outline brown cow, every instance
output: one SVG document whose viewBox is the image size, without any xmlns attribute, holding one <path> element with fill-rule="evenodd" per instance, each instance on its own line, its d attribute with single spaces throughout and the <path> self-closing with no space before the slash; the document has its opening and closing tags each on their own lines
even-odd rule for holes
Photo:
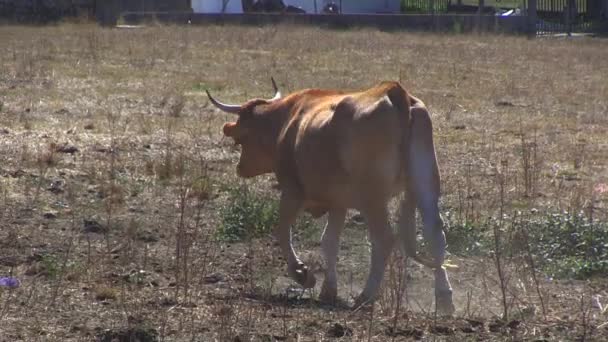
<svg viewBox="0 0 608 342">
<path fill-rule="evenodd" d="M 294 252 L 291 241 L 291 226 L 303 209 L 318 217 L 328 212 L 328 220 L 321 242 L 322 253 L 326 262 L 325 276 L 320 296 L 321 301 L 333 303 L 337 295 L 336 265 L 340 234 L 343 228 L 347 209 L 354 208 L 362 213 L 368 224 L 368 235 L 371 242 L 371 265 L 365 288 L 355 301 L 355 308 L 374 300 L 381 284 L 386 264 L 395 240 L 388 218 L 388 201 L 399 193 L 406 193 L 400 207 L 399 237 L 405 252 L 419 262 L 435 270 L 435 292 L 437 308 L 445 313 L 453 314 L 452 289 L 444 266 L 445 237 L 438 207 L 440 192 L 440 177 L 433 140 L 431 118 L 423 102 L 407 93 L 398 82 L 383 82 L 365 91 L 349 92 L 334 90 L 308 89 L 295 92 L 283 98 L 272 79 L 276 94 L 271 100 L 253 99 L 242 105 L 230 105 L 219 102 L 207 92 L 209 99 L 219 110 L 237 115 L 236 122 L 225 123 L 223 133 L 242 148 L 237 170 L 239 177 L 249 178 L 274 171 L 281 189 L 279 222 L 274 234 L 287 261 L 290 276 L 307 289 L 315 286 L 316 279 Z M 429 243 L 433 261 L 426 260 L 416 254 L 415 206 L 421 211 L 424 225 L 423 236 Z"/>
</svg>

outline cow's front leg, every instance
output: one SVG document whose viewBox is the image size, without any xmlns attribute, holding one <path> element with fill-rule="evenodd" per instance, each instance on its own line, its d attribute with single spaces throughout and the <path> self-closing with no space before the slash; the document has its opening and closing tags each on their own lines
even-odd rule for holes
<svg viewBox="0 0 608 342">
<path fill-rule="evenodd" d="M 323 302 L 330 304 L 335 304 L 337 293 L 337 274 L 336 267 L 339 248 L 340 237 L 344 224 L 346 213 L 346 209 L 332 209 L 329 211 L 327 223 L 321 240 L 321 248 L 326 264 L 325 276 L 319 299 Z"/>
<path fill-rule="evenodd" d="M 300 261 L 293 248 L 291 237 L 291 227 L 295 222 L 298 214 L 302 207 L 302 200 L 298 197 L 285 192 L 281 196 L 279 212 L 279 221 L 278 225 L 274 231 L 274 235 L 278 242 L 283 256 L 287 261 L 289 275 L 301 285 L 305 288 L 311 288 L 315 286 L 316 280 L 313 274 L 304 263 Z"/>
<path fill-rule="evenodd" d="M 358 308 L 360 306 L 374 301 L 381 285 L 388 258 L 393 249 L 394 237 L 388 219 L 388 214 L 386 205 L 382 205 L 371 208 L 362 211 L 368 223 L 368 231 L 371 244 L 371 261 L 369 275 L 364 289 L 355 301 L 354 308 Z"/>
</svg>

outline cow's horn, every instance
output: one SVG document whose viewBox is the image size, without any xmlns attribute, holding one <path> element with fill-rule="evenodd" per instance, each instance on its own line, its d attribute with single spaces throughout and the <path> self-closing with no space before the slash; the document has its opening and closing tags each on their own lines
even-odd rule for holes
<svg viewBox="0 0 608 342">
<path fill-rule="evenodd" d="M 279 90 L 273 77 L 271 77 L 271 80 L 273 88 L 275 92 L 275 94 L 273 98 L 267 101 L 273 101 L 277 100 L 281 98 L 281 94 Z"/>
<path fill-rule="evenodd" d="M 207 95 L 212 104 L 222 111 L 229 113 L 238 114 L 241 109 L 241 105 L 237 105 L 227 104 L 222 103 L 212 97 L 208 90 L 206 90 Z"/>
</svg>

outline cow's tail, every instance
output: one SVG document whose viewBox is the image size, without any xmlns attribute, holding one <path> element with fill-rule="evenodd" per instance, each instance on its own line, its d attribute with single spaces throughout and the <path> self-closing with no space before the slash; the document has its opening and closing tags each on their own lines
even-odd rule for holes
<svg viewBox="0 0 608 342">
<path fill-rule="evenodd" d="M 397 83 L 396 86 L 389 90 L 388 95 L 392 103 L 398 110 L 401 114 L 401 127 L 403 127 L 401 145 L 402 167 L 404 195 L 400 202 L 398 228 L 398 235 L 405 255 L 423 265 L 433 269 L 437 267 L 436 263 L 429 259 L 417 254 L 416 206 L 416 200 L 414 188 L 414 184 L 410 183 L 411 158 L 410 157 L 413 133 L 412 133 L 416 126 L 416 119 L 412 112 L 425 107 L 424 103 L 420 100 L 412 96 Z"/>
</svg>

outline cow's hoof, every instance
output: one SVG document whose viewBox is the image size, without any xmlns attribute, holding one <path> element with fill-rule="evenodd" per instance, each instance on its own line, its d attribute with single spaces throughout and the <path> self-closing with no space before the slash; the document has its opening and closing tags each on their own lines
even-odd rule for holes
<svg viewBox="0 0 608 342">
<path fill-rule="evenodd" d="M 294 278 L 302 287 L 306 289 L 315 287 L 316 283 L 316 279 L 313 273 L 309 271 L 308 267 L 303 264 L 298 264 L 294 271 Z"/>
<path fill-rule="evenodd" d="M 439 314 L 447 316 L 452 316 L 455 311 L 455 307 L 453 303 L 452 296 L 452 291 L 445 291 L 447 292 L 436 293 L 436 309 Z"/>
<path fill-rule="evenodd" d="M 325 282 L 322 287 L 321 292 L 319 296 L 319 301 L 325 304 L 331 305 L 334 306 L 336 305 L 337 295 L 337 287 L 328 285 Z"/>
</svg>

